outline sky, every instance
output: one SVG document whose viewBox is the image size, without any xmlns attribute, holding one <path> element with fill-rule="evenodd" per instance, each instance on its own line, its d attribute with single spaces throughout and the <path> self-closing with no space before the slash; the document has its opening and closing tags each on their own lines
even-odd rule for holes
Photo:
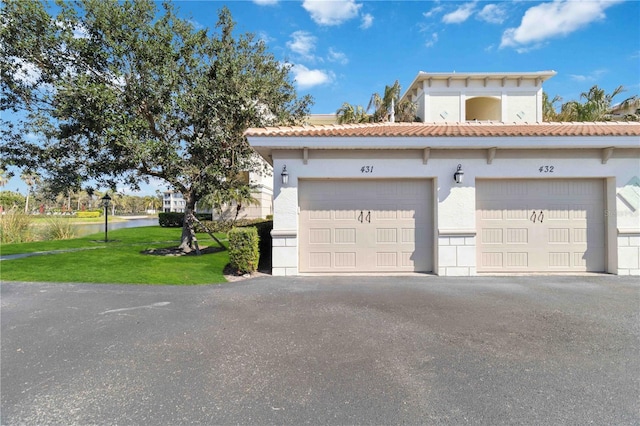
<svg viewBox="0 0 640 426">
<path fill-rule="evenodd" d="M 264 40 L 276 57 L 294 64 L 293 73 L 299 95 L 311 94 L 315 100 L 311 113 L 333 113 L 345 102 L 366 107 L 372 94 L 381 92 L 397 80 L 406 89 L 419 72 L 526 72 L 555 70 L 558 74 L 544 84 L 544 90 L 552 97 L 558 94 L 565 101 L 576 99 L 595 84 L 610 92 L 621 84 L 628 90 L 615 99 L 621 101 L 640 92 L 640 2 L 636 1 L 406 1 L 294 1 L 256 0 L 228 2 L 178 2 L 178 8 L 198 25 L 209 28 L 215 20 L 216 11 L 224 4 L 229 8 L 240 32 L 252 32 Z"/>
<path fill-rule="evenodd" d="M 626 90 L 614 99 L 614 103 L 640 93 L 640 1 L 600 0 L 508 1 L 378 1 L 339 0 L 321 1 L 243 0 L 239 1 L 174 1 L 181 15 L 199 29 L 214 28 L 220 7 L 227 6 L 236 22 L 236 34 L 251 32 L 265 42 L 276 59 L 293 64 L 292 73 L 298 95 L 310 95 L 314 98 L 311 114 L 332 114 L 345 102 L 366 107 L 373 93 L 383 93 L 385 86 L 398 81 L 403 89 L 408 87 L 419 72 L 529 72 L 553 70 L 558 73 L 542 85 L 550 97 L 560 96 L 562 101 L 579 100 L 580 94 L 597 85 L 609 93 L 622 84 Z M 15 176 L 4 189 L 25 191 L 25 185 Z M 144 193 L 154 193 L 154 186 L 142 188 Z"/>
</svg>

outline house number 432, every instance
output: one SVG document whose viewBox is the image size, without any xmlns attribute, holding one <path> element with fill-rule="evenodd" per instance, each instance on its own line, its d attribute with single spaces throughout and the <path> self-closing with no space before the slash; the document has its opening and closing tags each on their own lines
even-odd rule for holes
<svg viewBox="0 0 640 426">
<path fill-rule="evenodd" d="M 362 173 L 373 173 L 373 166 L 368 166 L 362 166 L 360 170 L 361 172 Z"/>
<path fill-rule="evenodd" d="M 554 166 L 552 165 L 545 165 L 539 167 L 539 172 L 542 173 L 553 173 L 554 171 Z"/>
</svg>

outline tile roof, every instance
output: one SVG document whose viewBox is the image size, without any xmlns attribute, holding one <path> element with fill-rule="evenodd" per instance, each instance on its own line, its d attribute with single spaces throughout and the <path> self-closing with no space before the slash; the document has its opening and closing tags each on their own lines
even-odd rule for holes
<svg viewBox="0 0 640 426">
<path fill-rule="evenodd" d="M 254 137 L 507 137 L 530 136 L 544 137 L 565 136 L 640 136 L 640 123 L 636 122 L 550 122 L 529 124 L 525 123 L 472 122 L 464 123 L 383 123 L 318 125 L 251 128 L 245 132 L 245 136 Z"/>
</svg>

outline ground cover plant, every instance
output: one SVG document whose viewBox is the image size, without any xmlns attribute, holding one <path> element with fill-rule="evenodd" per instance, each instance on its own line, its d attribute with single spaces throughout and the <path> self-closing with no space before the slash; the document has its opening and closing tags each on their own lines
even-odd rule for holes
<svg viewBox="0 0 640 426">
<path fill-rule="evenodd" d="M 228 251 L 216 250 L 212 253 L 201 255 L 184 255 L 178 256 L 145 254 L 152 252 L 162 253 L 161 249 L 180 245 L 181 228 L 163 228 L 154 226 L 115 230 L 108 233 L 110 242 L 103 242 L 104 235 L 100 233 L 76 239 L 33 243 L 7 244 L 2 246 L 2 255 L 48 251 L 56 251 L 56 253 L 2 261 L 1 268 L 1 280 L 6 281 L 33 281 L 100 283 L 189 285 L 226 282 L 223 272 L 229 261 Z M 217 244 L 206 234 L 197 234 L 201 246 L 214 246 Z M 226 244 L 226 238 L 224 234 L 215 235 Z"/>
</svg>

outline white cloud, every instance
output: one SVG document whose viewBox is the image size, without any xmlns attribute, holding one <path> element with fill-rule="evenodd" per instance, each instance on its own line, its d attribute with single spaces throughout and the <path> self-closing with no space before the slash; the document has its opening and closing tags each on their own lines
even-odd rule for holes
<svg viewBox="0 0 640 426">
<path fill-rule="evenodd" d="M 304 0 L 302 5 L 305 10 L 310 13 L 311 17 L 317 24 L 330 26 L 335 25 L 339 25 L 346 21 L 357 17 L 362 4 L 356 4 L 354 0 Z"/>
<path fill-rule="evenodd" d="M 253 0 L 254 3 L 261 6 L 267 6 L 276 5 L 278 2 L 278 0 Z"/>
<path fill-rule="evenodd" d="M 426 48 L 427 47 L 431 47 L 435 45 L 438 40 L 438 33 L 434 32 L 435 33 L 432 33 L 425 43 Z"/>
<path fill-rule="evenodd" d="M 362 17 L 362 22 L 360 26 L 361 29 L 366 29 L 370 28 L 373 24 L 374 17 L 370 14 L 364 14 Z"/>
<path fill-rule="evenodd" d="M 516 47 L 531 44 L 538 44 L 550 38 L 567 35 L 595 21 L 605 19 L 604 10 L 622 0 L 571 1 L 564 0 L 558 0 L 551 3 L 543 3 L 529 8 L 523 16 L 519 27 L 506 29 L 503 34 L 500 47 Z"/>
<path fill-rule="evenodd" d="M 424 17 L 429 18 L 436 14 L 437 14 L 443 11 L 445 9 L 441 6 L 438 6 L 433 8 L 428 12 L 424 12 L 423 15 Z"/>
<path fill-rule="evenodd" d="M 85 26 L 81 25 L 79 25 L 72 30 L 73 36 L 74 38 L 79 39 L 84 39 L 89 38 L 89 34 L 88 30 Z"/>
<path fill-rule="evenodd" d="M 327 72 L 323 70 L 311 70 L 303 65 L 294 65 L 291 69 L 293 73 L 295 81 L 300 89 L 305 89 L 320 85 L 331 83 L 334 78 L 334 74 L 331 72 Z"/>
<path fill-rule="evenodd" d="M 486 22 L 496 24 L 502 24 L 506 17 L 506 12 L 504 8 L 495 4 L 489 4 L 484 6 L 482 10 L 477 14 L 478 18 Z"/>
<path fill-rule="evenodd" d="M 336 51 L 332 48 L 329 48 L 328 57 L 329 62 L 336 62 L 342 64 L 342 65 L 346 65 L 349 61 L 346 55 L 342 52 Z"/>
<path fill-rule="evenodd" d="M 286 44 L 289 49 L 306 59 L 311 60 L 314 58 L 313 53 L 312 53 L 315 49 L 315 45 L 317 38 L 309 33 L 305 31 L 300 30 L 295 32 L 291 34 L 292 40 L 287 42 Z"/>
<path fill-rule="evenodd" d="M 275 39 L 270 36 L 269 35 L 269 34 L 263 31 L 260 31 L 256 33 L 256 37 L 257 39 L 262 41 L 266 44 L 268 44 L 275 41 Z"/>
<path fill-rule="evenodd" d="M 470 17 L 473 12 L 475 7 L 475 3 L 473 2 L 471 3 L 467 3 L 459 7 L 459 8 L 452 12 L 444 15 L 442 19 L 442 22 L 449 24 L 461 23 L 465 21 Z"/>
<path fill-rule="evenodd" d="M 32 85 L 36 83 L 39 79 L 41 74 L 38 68 L 34 64 L 15 57 L 14 62 L 20 66 L 15 72 L 14 77 L 18 80 L 26 84 Z"/>
<path fill-rule="evenodd" d="M 608 72 L 608 71 L 604 69 L 600 69 L 594 71 L 587 75 L 582 75 L 570 74 L 569 76 L 573 81 L 580 82 L 593 82 L 597 81 L 604 75 Z"/>
</svg>

